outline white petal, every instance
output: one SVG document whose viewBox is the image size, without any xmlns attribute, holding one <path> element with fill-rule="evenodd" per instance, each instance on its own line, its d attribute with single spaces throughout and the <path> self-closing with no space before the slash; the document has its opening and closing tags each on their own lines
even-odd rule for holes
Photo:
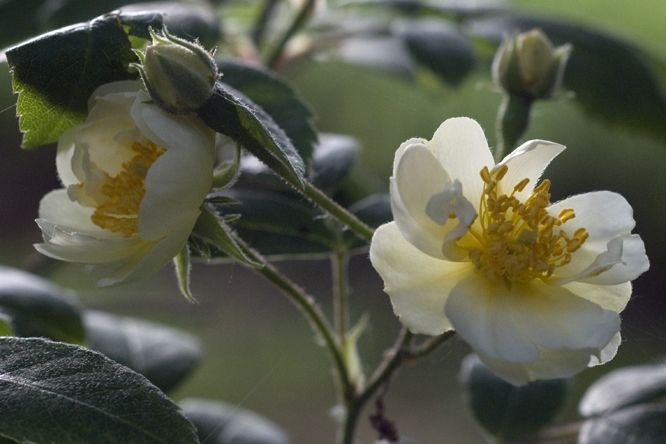
<svg viewBox="0 0 666 444">
<path fill-rule="evenodd" d="M 447 230 L 436 222 L 426 214 L 426 208 L 432 196 L 444 190 L 451 185 L 448 175 L 426 147 L 418 144 L 408 146 L 402 155 L 396 168 L 395 176 L 391 178 L 390 186 L 392 211 L 394 219 L 406 239 L 423 252 L 437 258 L 443 258 L 442 247 Z"/>
<path fill-rule="evenodd" d="M 451 323 L 459 335 L 477 352 L 490 358 L 518 362 L 532 362 L 538 358 L 538 350 L 521 329 L 514 319 L 515 304 L 520 302 L 513 296 L 507 286 L 501 281 L 495 282 L 480 276 L 475 273 L 471 273 L 453 288 L 446 303 L 445 312 Z"/>
<path fill-rule="evenodd" d="M 515 385 L 523 385 L 538 379 L 547 379 L 566 378 L 574 375 L 587 368 L 590 360 L 590 352 L 584 351 L 563 349 L 553 350 L 539 348 L 539 359 L 530 363 L 518 363 L 500 360 L 491 359 L 479 353 L 480 360 L 485 364 L 498 376 Z"/>
<path fill-rule="evenodd" d="M 79 180 L 72 170 L 72 159 L 75 149 L 75 128 L 68 128 L 60 137 L 58 141 L 56 160 L 56 166 L 61 183 L 65 186 L 79 183 Z"/>
<path fill-rule="evenodd" d="M 44 243 L 35 245 L 36 249 L 41 253 L 53 258 L 66 261 L 88 263 L 108 263 L 124 259 L 130 255 L 144 242 L 136 236 L 116 239 L 105 239 L 75 232 L 71 232 L 43 220 L 38 220 L 40 227 L 43 231 Z"/>
<path fill-rule="evenodd" d="M 579 250 L 572 254 L 571 263 L 556 270 L 552 277 L 553 282 L 565 282 L 572 279 L 583 279 L 587 282 L 603 285 L 614 285 L 634 279 L 649 268 L 649 264 L 644 245 L 639 236 L 629 234 L 635 225 L 632 208 L 623 197 L 618 194 L 606 191 L 601 191 L 574 196 L 554 204 L 548 208 L 549 213 L 555 216 L 564 209 L 572 208 L 577 216 L 559 227 L 571 236 L 578 228 L 585 228 L 590 236 Z M 622 239 L 622 256 L 620 261 L 609 270 L 596 276 L 588 277 L 587 269 L 606 257 L 598 256 L 609 252 L 608 243 L 620 235 Z"/>
<path fill-rule="evenodd" d="M 404 152 L 407 148 L 413 145 L 425 145 L 426 141 L 421 138 L 412 138 L 402 143 L 396 152 L 394 156 L 393 168 L 392 175 L 395 176 L 397 171 L 397 167 Z"/>
<path fill-rule="evenodd" d="M 614 358 L 622 341 L 620 331 L 614 335 L 606 346 L 596 355 L 591 356 L 590 362 L 588 363 L 588 367 L 591 367 L 604 364 Z"/>
<path fill-rule="evenodd" d="M 604 309 L 613 311 L 619 313 L 625 308 L 631 296 L 632 286 L 630 282 L 626 282 L 622 284 L 614 285 L 596 285 L 577 282 L 572 282 L 562 286 L 582 298 L 586 299 L 598 305 Z"/>
<path fill-rule="evenodd" d="M 431 141 L 425 143 L 447 172 L 452 180 L 457 178 L 461 181 L 464 193 L 468 200 L 477 205 L 481 198 L 484 184 L 480 176 L 480 172 L 485 165 L 491 170 L 495 164 L 482 128 L 475 120 L 467 118 L 453 118 L 445 121 L 436 131 Z"/>
<path fill-rule="evenodd" d="M 71 232 L 76 232 L 102 238 L 118 238 L 119 235 L 103 229 L 92 223 L 91 218 L 94 212 L 94 208 L 84 207 L 75 202 L 72 202 L 65 189 L 59 189 L 50 192 L 44 196 L 40 202 L 39 211 L 39 218 L 47 220 L 54 225 L 57 225 Z"/>
<path fill-rule="evenodd" d="M 473 270 L 471 263 L 459 263 L 436 259 L 423 253 L 405 240 L 395 223 L 389 223 L 378 228 L 373 237 L 370 249 L 370 258 L 374 267 L 385 282 L 385 292 L 389 294 L 395 312 L 403 324 L 414 333 L 437 335 L 451 329 L 451 325 L 444 312 L 445 304 L 450 291 L 456 284 Z"/>
<path fill-rule="evenodd" d="M 498 166 L 506 163 L 508 170 L 506 174 L 500 182 L 501 187 L 498 194 L 505 194 L 510 195 L 513 191 L 513 187 L 525 178 L 529 179 L 528 185 L 522 191 L 514 194 L 522 203 L 530 196 L 537 183 L 539 178 L 551 160 L 563 151 L 565 147 L 556 143 L 540 140 L 532 140 L 523 144 L 506 157 L 503 160 Z"/>
<path fill-rule="evenodd" d="M 139 280 L 155 273 L 171 262 L 174 257 L 181 251 L 192 231 L 196 222 L 198 216 L 184 224 L 163 239 L 157 242 L 148 242 L 146 248 L 137 251 L 128 261 L 124 263 L 106 278 L 99 281 L 97 286 L 106 286 L 116 284 L 122 282 L 127 282 Z"/>
<path fill-rule="evenodd" d="M 214 163 L 214 133 L 195 124 L 189 119 L 179 118 L 148 107 L 142 112 L 146 123 L 165 137 L 167 144 L 167 151 L 155 161 L 150 168 L 146 177 L 146 193 L 139 208 L 139 233 L 145 240 L 159 240 L 199 214 L 199 208 L 212 186 L 212 175 Z"/>
<path fill-rule="evenodd" d="M 607 191 L 598 191 L 573 196 L 555 203 L 546 209 L 551 216 L 556 216 L 564 209 L 574 209 L 575 217 L 559 227 L 571 236 L 578 228 L 585 228 L 590 235 L 586 243 L 603 242 L 604 244 L 616 236 L 630 233 L 634 226 L 633 211 L 626 199 L 619 194 Z"/>
<path fill-rule="evenodd" d="M 586 349 L 599 350 L 603 348 L 620 328 L 620 317 L 615 311 L 602 309 L 599 305 L 580 297 L 563 287 L 552 286 L 539 281 L 535 280 L 525 284 L 517 283 L 512 284 L 512 296 L 511 307 L 514 320 L 530 341 L 539 346 L 552 349 L 566 348 L 571 349 Z"/>
</svg>

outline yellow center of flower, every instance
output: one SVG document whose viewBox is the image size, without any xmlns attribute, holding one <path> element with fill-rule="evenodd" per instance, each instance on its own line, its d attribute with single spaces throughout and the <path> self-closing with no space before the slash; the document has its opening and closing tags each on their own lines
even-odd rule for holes
<svg viewBox="0 0 666 444">
<path fill-rule="evenodd" d="M 114 177 L 103 171 L 105 179 L 101 187 L 101 192 L 107 198 L 96 209 L 91 219 L 94 224 L 102 228 L 107 229 L 115 233 L 119 233 L 124 237 L 128 237 L 138 233 L 138 218 L 139 206 L 146 192 L 145 183 L 145 178 L 149 168 L 166 150 L 146 139 L 143 143 L 134 142 L 130 148 L 137 154 L 130 160 L 122 164 L 122 170 Z"/>
<path fill-rule="evenodd" d="M 485 184 L 479 207 L 479 224 L 471 224 L 468 230 L 479 244 L 469 249 L 469 257 L 475 266 L 476 271 L 491 279 L 503 279 L 508 282 L 517 281 L 525 282 L 537 278 L 544 279 L 551 276 L 556 269 L 571 262 L 571 255 L 580 248 L 589 235 L 585 228 L 580 228 L 570 237 L 558 227 L 575 217 L 573 209 L 563 209 L 556 218 L 552 216 L 546 210 L 550 197 L 549 191 L 550 181 L 546 179 L 539 184 L 525 202 L 519 201 L 515 194 L 521 192 L 530 180 L 526 178 L 517 184 L 510 195 L 503 194 L 498 196 L 498 185 L 508 170 L 507 165 L 502 165 L 491 173 L 486 166 L 480 173 Z"/>
</svg>

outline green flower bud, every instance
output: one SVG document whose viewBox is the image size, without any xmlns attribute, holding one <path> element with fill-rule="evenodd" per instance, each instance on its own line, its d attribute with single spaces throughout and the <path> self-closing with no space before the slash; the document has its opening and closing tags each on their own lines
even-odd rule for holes
<svg viewBox="0 0 666 444">
<path fill-rule="evenodd" d="M 138 69 L 142 79 L 153 101 L 162 108 L 170 112 L 181 114 L 196 110 L 209 98 L 213 91 L 214 86 L 219 76 L 212 54 L 208 52 L 196 42 L 192 42 L 170 35 L 164 27 L 162 30 L 163 36 L 157 35 L 151 27 L 152 44 L 148 45 L 144 52 L 134 51 L 142 63 L 132 65 Z"/>
<path fill-rule="evenodd" d="M 509 95 L 525 96 L 532 99 L 548 99 L 560 87 L 565 67 L 572 48 L 570 44 L 564 45 L 556 48 L 539 28 L 528 32 L 514 35 L 511 39 L 505 39 L 496 54 L 492 68 L 493 78 Z"/>
</svg>

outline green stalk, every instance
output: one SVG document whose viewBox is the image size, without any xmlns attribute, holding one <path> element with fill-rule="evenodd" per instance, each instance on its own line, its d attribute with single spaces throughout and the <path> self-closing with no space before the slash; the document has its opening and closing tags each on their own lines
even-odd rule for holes
<svg viewBox="0 0 666 444">
<path fill-rule="evenodd" d="M 341 342 L 345 339 L 349 325 L 349 317 L 348 298 L 349 294 L 348 275 L 348 262 L 349 256 L 347 251 L 337 251 L 332 255 L 331 262 L 332 269 L 333 289 L 334 319 L 334 325 Z"/>
<path fill-rule="evenodd" d="M 334 364 L 343 394 L 352 393 L 354 389 L 349 379 L 344 359 L 334 336 L 333 330 L 312 297 L 308 295 L 304 291 L 278 270 L 256 251 L 252 249 L 239 237 L 235 233 L 231 233 L 234 239 L 244 251 L 248 258 L 264 266 L 256 270 L 281 290 L 301 311 L 309 322 L 313 330 L 321 336 Z"/>
<path fill-rule="evenodd" d="M 305 23 L 315 5 L 315 0 L 306 0 L 304 3 L 299 13 L 295 16 L 293 21 L 266 58 L 266 66 L 272 69 L 275 68 L 284 48 L 288 42 L 293 36 Z"/>
<path fill-rule="evenodd" d="M 505 94 L 503 101 L 499 108 L 496 124 L 497 140 L 497 145 L 494 151 L 494 159 L 497 164 L 507 155 L 517 147 L 518 142 L 528 128 L 531 108 L 534 99 L 530 97 L 525 96 Z"/>
</svg>

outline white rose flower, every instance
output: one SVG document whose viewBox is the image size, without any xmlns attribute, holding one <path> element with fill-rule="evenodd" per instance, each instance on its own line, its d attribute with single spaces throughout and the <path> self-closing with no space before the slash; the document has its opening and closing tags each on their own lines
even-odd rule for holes
<svg viewBox="0 0 666 444">
<path fill-rule="evenodd" d="M 412 139 L 402 144 L 396 153 L 390 187 L 394 221 L 380 227 L 373 237 L 370 252 L 371 262 L 383 279 L 397 317 L 414 333 L 437 335 L 453 328 L 497 375 L 516 385 L 537 379 L 568 377 L 586 368 L 612 359 L 620 342 L 620 313 L 631 296 L 631 281 L 649 268 L 642 239 L 630 233 L 635 224 L 631 207 L 622 196 L 606 190 L 574 196 L 550 205 L 549 180 L 537 182 L 547 164 L 565 148 L 555 143 L 537 140 L 526 142 L 496 166 L 481 127 L 473 119 L 459 118 L 445 121 L 436 132 L 432 140 Z"/>
<path fill-rule="evenodd" d="M 102 268 L 108 275 L 97 284 L 104 285 L 143 278 L 159 270 L 182 250 L 200 213 L 199 209 L 211 187 L 215 156 L 214 147 L 215 133 L 194 116 L 179 116 L 166 113 L 153 104 L 139 81 L 125 81 L 103 85 L 94 92 L 90 100 L 88 117 L 84 123 L 69 129 L 59 139 L 56 163 L 60 178 L 65 188 L 49 192 L 40 203 L 38 224 L 43 232 L 44 243 L 34 246 L 43 254 L 60 260 L 92 264 Z"/>
</svg>

